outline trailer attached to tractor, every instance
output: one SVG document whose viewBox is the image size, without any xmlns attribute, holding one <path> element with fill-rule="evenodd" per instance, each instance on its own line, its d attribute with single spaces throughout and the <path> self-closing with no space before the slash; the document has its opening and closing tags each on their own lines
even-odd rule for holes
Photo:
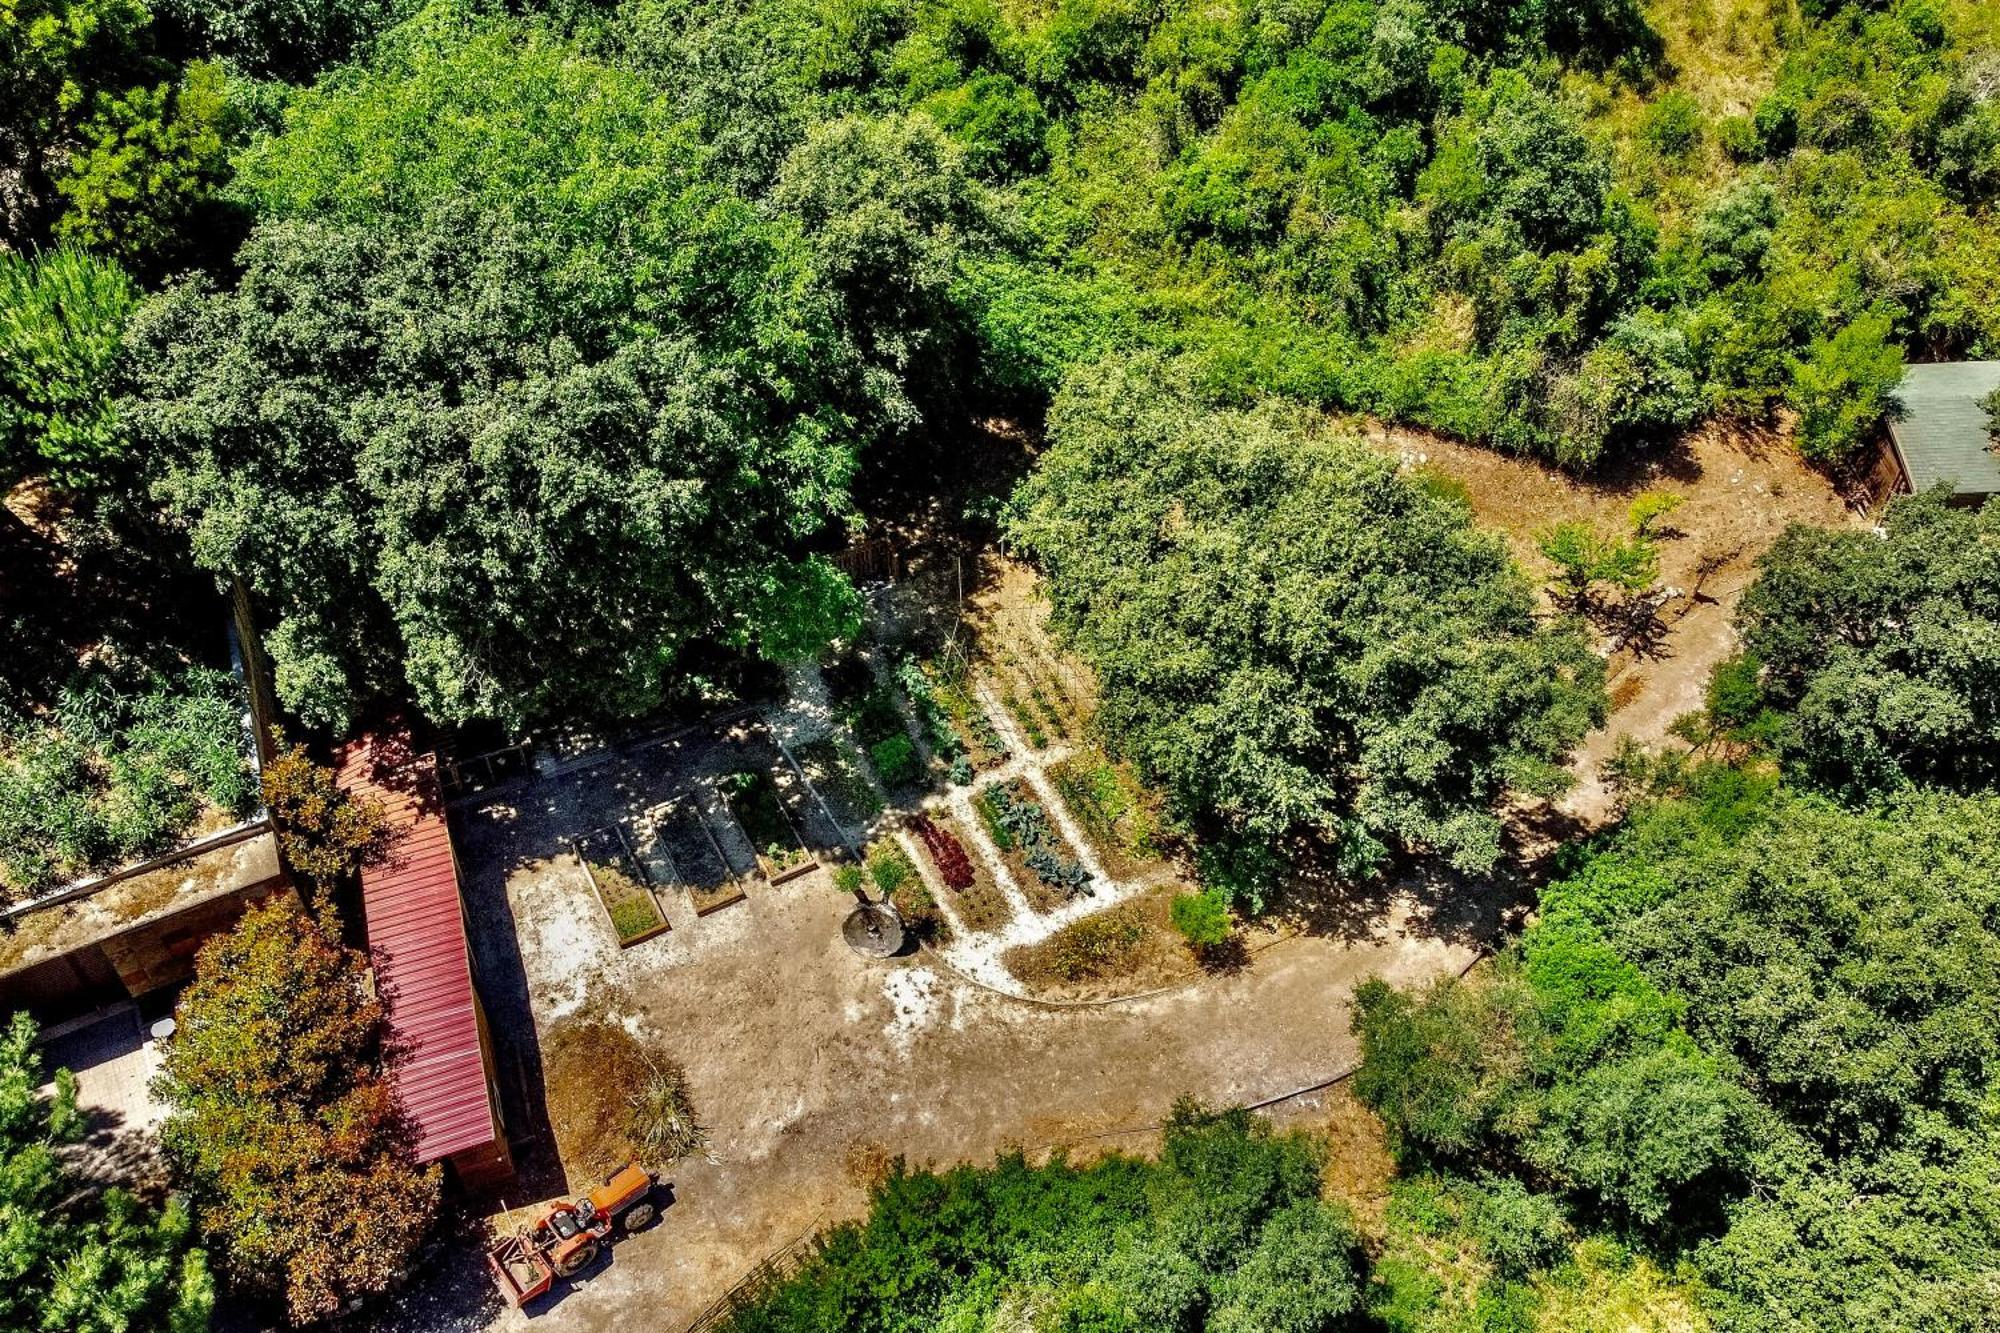
<svg viewBox="0 0 2000 1333">
<path fill-rule="evenodd" d="M 571 1278 L 591 1264 L 614 1229 L 628 1234 L 643 1229 L 657 1217 L 653 1175 L 634 1162 L 618 1170 L 602 1185 L 575 1199 L 556 1199 L 534 1209 L 532 1224 L 504 1234 L 487 1249 L 487 1261 L 495 1281 L 510 1305 L 518 1307 L 548 1292 L 557 1277 Z"/>
</svg>

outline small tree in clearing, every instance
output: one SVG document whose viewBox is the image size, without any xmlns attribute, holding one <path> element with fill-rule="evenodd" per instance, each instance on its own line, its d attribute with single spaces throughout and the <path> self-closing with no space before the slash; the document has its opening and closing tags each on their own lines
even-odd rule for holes
<svg viewBox="0 0 2000 1333">
<path fill-rule="evenodd" d="M 332 770 L 314 763 L 300 744 L 286 745 L 281 732 L 273 731 L 278 753 L 262 775 L 263 800 L 275 819 L 286 862 L 296 874 L 307 881 L 315 911 L 325 911 L 329 904 L 328 889 L 381 857 L 386 852 L 389 832 L 386 814 L 378 802 L 353 798 L 339 789 Z"/>
<path fill-rule="evenodd" d="M 1686 500 L 1681 493 L 1661 490 L 1649 490 L 1636 497 L 1628 507 L 1628 521 L 1631 533 L 1636 538 L 1648 539 L 1663 535 L 1658 526 L 1660 522 L 1678 510 Z"/>
<path fill-rule="evenodd" d="M 1657 579 L 1659 570 L 1658 547 L 1643 533 L 1627 539 L 1601 537 L 1587 522 L 1573 521 L 1556 524 L 1536 535 L 1538 549 L 1554 566 L 1555 596 L 1575 608 L 1583 605 L 1593 584 L 1604 583 L 1629 594 L 1645 591 Z M 1635 506 L 1633 520 L 1636 530 L 1639 520 Z"/>
<path fill-rule="evenodd" d="M 236 930 L 203 946 L 154 1090 L 171 1110 L 160 1138 L 178 1181 L 194 1201 L 198 1224 L 216 1248 L 227 1274 L 245 1291 L 282 1300 L 295 1325 L 334 1315 L 354 1299 L 383 1291 L 402 1274 L 438 1209 L 439 1172 L 416 1164 L 385 1071 L 383 1007 L 367 993 L 363 958 L 333 941 L 287 895 L 249 910 Z"/>
<path fill-rule="evenodd" d="M 1170 905 L 1170 919 L 1196 955 L 1204 955 L 1225 943 L 1230 936 L 1232 925 L 1227 906 L 1221 895 L 1211 892 L 1175 895 Z"/>
</svg>

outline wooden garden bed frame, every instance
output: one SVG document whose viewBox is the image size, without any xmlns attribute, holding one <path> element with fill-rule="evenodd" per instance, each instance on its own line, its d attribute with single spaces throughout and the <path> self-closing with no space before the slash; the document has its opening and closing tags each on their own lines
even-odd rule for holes
<svg viewBox="0 0 2000 1333">
<path fill-rule="evenodd" d="M 732 870 L 729 859 L 700 805 L 692 793 L 684 791 L 656 808 L 655 844 L 671 868 L 677 887 L 686 893 L 696 916 L 701 917 L 747 899 L 742 875 Z M 684 870 L 658 827 L 674 817 L 676 811 L 683 811 L 715 857 L 723 879 L 712 889 L 704 889 Z"/>
<path fill-rule="evenodd" d="M 803 857 L 803 861 L 781 868 L 770 860 L 746 821 L 739 806 L 740 796 L 718 784 L 718 792 L 730 814 L 749 842 L 760 869 L 768 883 L 775 886 L 788 882 L 819 868 L 820 862 L 807 846 L 778 791 L 776 783 L 769 772 L 762 768 L 748 768 L 736 771 L 755 774 L 765 784 L 771 803 L 789 836 L 791 843 Z"/>
<path fill-rule="evenodd" d="M 627 948 L 670 931 L 672 927 L 666 913 L 621 828 L 614 824 L 591 830 L 572 840 L 572 848 L 620 948 Z M 602 868 L 615 868 L 637 891 L 636 895 L 621 894 L 620 901 L 640 900 L 650 907 L 657 924 L 628 936 L 620 932 L 615 905 L 606 890 Z M 586 853 L 586 844 L 592 839 L 607 835 L 616 842 L 619 855 L 623 858 L 623 867 L 607 867 L 599 860 Z"/>
</svg>

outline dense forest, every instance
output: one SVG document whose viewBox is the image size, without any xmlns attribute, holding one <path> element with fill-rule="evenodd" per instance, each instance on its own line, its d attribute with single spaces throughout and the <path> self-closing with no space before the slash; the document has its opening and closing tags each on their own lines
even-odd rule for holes
<svg viewBox="0 0 2000 1333">
<path fill-rule="evenodd" d="M 1353 879 L 1411 852 L 1478 873 L 1500 857 L 1505 801 L 1560 792 L 1572 749 L 1607 713 L 1603 662 L 1586 628 L 1551 609 L 1463 497 L 1355 442 L 1356 416 L 1410 424 L 1587 474 L 1621 467 L 1708 419 L 1757 420 L 1833 474 L 1859 467 L 1907 361 L 2000 356 L 2000 5 L 1956 0 L 523 0 L 18 0 L 0 15 L 0 481 L 54 498 L 75 548 L 155 551 L 249 591 L 286 711 L 323 735 L 387 701 L 445 723 L 631 719 L 697 697 L 748 661 L 793 662 L 856 634 L 862 600 L 829 556 L 946 465 L 982 417 L 1026 422 L 1039 454 L 1019 486 L 970 506 L 1043 573 L 1057 630 L 1102 681 L 1104 741 L 1159 788 L 1212 888 L 1255 911 L 1301 844 Z M 1177 1111 L 1160 1159 L 892 1172 L 863 1221 L 737 1321 L 748 1329 L 1495 1330 L 1615 1327 L 1942 1330 L 2000 1326 L 2000 804 L 2000 508 L 1953 510 L 1935 495 L 1898 501 L 1875 532 L 1793 529 L 1765 556 L 1735 620 L 1741 646 L 1666 748 L 1619 754 L 1620 827 L 1565 850 L 1524 935 L 1462 980 L 1359 992 L 1357 1094 L 1385 1123 L 1400 1173 L 1378 1224 L 1321 1198 L 1319 1147 L 1238 1114 Z M 254 799 L 220 734 L 238 702 L 200 666 L 134 659 L 28 689 L 34 629 L 0 669 L 0 891 L 31 891 Z M 213 1298 L 182 1207 L 147 1215 L 114 1194 L 73 1262 L 38 1231 L 25 1290 L 68 1292 L 45 1327 L 199 1327 Z M 67 1191 L 50 1153 L 75 1108 L 42 1100 L 28 1035 L 0 1042 L 0 1142 L 23 1216 Z M 100 1298 L 122 1254 L 138 1277 Z"/>
<path fill-rule="evenodd" d="M 1590 469 L 1711 414 L 1797 413 L 1801 449 L 1837 462 L 1879 418 L 1901 357 L 1991 353 L 2000 337 L 2000 62 L 1991 7 L 1931 0 L 1875 6 L 1389 1 L 1189 6 L 1133 0 L 571 4 L 519 15 L 446 0 L 409 12 L 387 5 L 34 0 L 5 20 L 10 98 L 1 130 L 6 467 L 82 493 L 150 496 L 208 569 L 242 576 L 266 605 L 280 694 L 307 721 L 336 723 L 369 696 L 411 697 L 440 720 L 643 713 L 733 652 L 791 656 L 852 626 L 853 592 L 816 552 L 858 519 L 853 480 L 946 441 L 981 406 L 1036 412 L 1071 371 L 1111 354 L 1162 356 L 1201 400 L 1232 411 L 1266 395 L 1407 421 Z"/>
</svg>

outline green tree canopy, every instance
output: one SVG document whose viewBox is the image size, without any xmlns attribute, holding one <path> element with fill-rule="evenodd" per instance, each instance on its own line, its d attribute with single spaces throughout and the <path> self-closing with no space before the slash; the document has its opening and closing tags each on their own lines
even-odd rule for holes
<svg viewBox="0 0 2000 1333">
<path fill-rule="evenodd" d="M 76 488 L 103 481 L 117 470 L 127 448 L 115 414 L 113 369 L 138 295 L 126 272 L 71 245 L 27 256 L 0 249 L 0 475 L 9 485 L 26 472 L 44 472 L 60 485 Z"/>
<path fill-rule="evenodd" d="M 1208 1330 L 1212 1333 L 1334 1333 L 1360 1305 L 1358 1238 L 1344 1209 L 1321 1201 L 1319 1146 L 1306 1136 L 1274 1134 L 1268 1124 L 1238 1111 L 1214 1116 L 1184 1102 L 1174 1110 L 1159 1163 L 1114 1154 L 1085 1168 L 1061 1159 L 1032 1168 L 1016 1153 L 988 1168 L 960 1167 L 940 1174 L 897 1167 L 875 1192 L 867 1220 L 835 1229 L 821 1257 L 732 1317 L 730 1333 L 913 1333 L 944 1328 L 1033 1327 L 1121 1333 Z"/>
<path fill-rule="evenodd" d="M 68 1070 L 57 1070 L 52 1096 L 40 1092 L 43 1077 L 35 1025 L 26 1014 L 16 1013 L 0 1036 L 0 1234 L 5 1240 L 0 1289 L 0 1326 L 26 1333 L 205 1333 L 214 1301 L 214 1289 L 203 1252 L 189 1244 L 192 1223 L 178 1202 L 156 1212 L 116 1188 L 93 1198 L 65 1168 L 56 1149 L 81 1136 L 84 1120 L 76 1105 L 77 1081 Z"/>
<path fill-rule="evenodd" d="M 1996 1309 L 1987 1279 L 2000 1261 L 2000 1222 L 1985 1204 L 2000 1166 L 1990 1128 L 2000 1064 L 2000 800 L 1912 793 L 1880 809 L 1859 812 L 1747 782 L 1729 770 L 1695 769 L 1687 795 L 1640 809 L 1623 832 L 1545 890 L 1540 918 L 1493 969 L 1409 995 L 1374 982 L 1363 988 L 1355 1021 L 1365 1052 L 1355 1089 L 1383 1114 L 1406 1165 L 1429 1161 L 1453 1177 L 1490 1184 L 1489 1171 L 1559 1191 L 1570 1220 L 1586 1228 L 1612 1221 L 1667 1268 L 1685 1262 L 1718 1326 L 1754 1330 L 1862 1327 L 1916 1331 L 1978 1326 Z"/>
<path fill-rule="evenodd" d="M 1165 362 L 1110 361 L 1073 377 L 1050 414 L 1051 446 L 1021 492 L 1010 532 L 1047 572 L 1055 622 L 1100 676 L 1104 725 L 1117 746 L 1165 783 L 1181 814 L 1267 840 L 1309 830 L 1336 840 L 1362 865 L 1383 841 L 1434 849 L 1460 866 L 1485 868 L 1499 853 L 1495 803 L 1508 788 L 1552 792 L 1563 787 L 1562 757 L 1603 713 L 1602 666 L 1576 631 L 1538 626 L 1532 590 L 1497 539 L 1476 530 L 1464 505 L 1407 482 L 1380 456 L 1280 410 L 1219 411 L 1204 406 Z"/>
<path fill-rule="evenodd" d="M 858 354 L 794 224 L 766 217 L 704 176 L 704 154 L 645 84 L 528 25 L 430 10 L 384 39 L 375 58 L 298 100 L 283 133 L 246 157 L 241 178 L 265 217 L 239 256 L 244 276 L 231 292 L 189 282 L 149 305 L 135 323 L 130 426 L 160 467 L 160 492 L 188 527 L 201 564 L 242 574 L 273 608 L 270 643 L 280 696 L 314 722 L 339 719 L 358 690 L 406 684 L 433 717 L 527 719 L 555 712 L 630 716 L 658 703 L 700 644 L 743 643 L 799 654 L 852 627 L 855 599 L 837 573 L 797 554 L 799 542 L 843 514 L 862 420 L 894 416 L 899 382 Z"/>
<path fill-rule="evenodd" d="M 1736 619 L 1765 703 L 1781 713 L 1780 752 L 1797 773 L 1817 785 L 1853 798 L 1922 783 L 1967 789 L 1990 786 L 2000 777 L 2000 504 L 1977 511 L 1951 507 L 1942 492 L 1893 500 L 1883 515 L 1884 537 L 1863 531 L 1792 527 L 1761 560 L 1759 577 L 1740 604 Z"/>
</svg>

